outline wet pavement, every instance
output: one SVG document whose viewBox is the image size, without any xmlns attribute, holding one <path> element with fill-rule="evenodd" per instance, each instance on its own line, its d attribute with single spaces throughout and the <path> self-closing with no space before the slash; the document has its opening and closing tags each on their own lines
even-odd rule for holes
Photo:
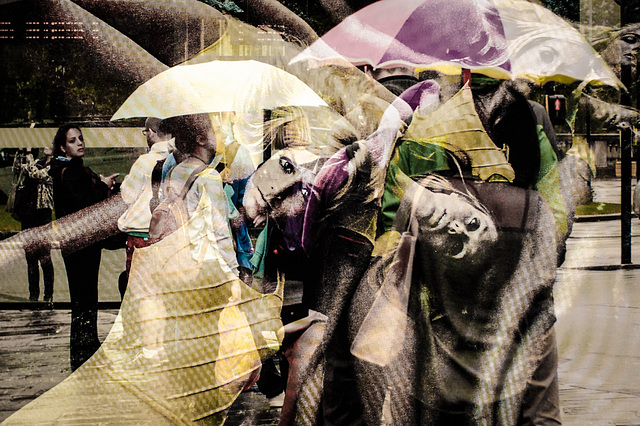
<svg viewBox="0 0 640 426">
<path fill-rule="evenodd" d="M 29 310 L 0 310 L 0 422 L 4 421 L 13 413 L 62 381 L 71 374 L 69 363 L 69 345 L 70 311 L 62 309 L 46 310 Z M 270 409 L 267 399 L 254 388 L 241 394 L 230 411 L 226 425 L 277 425 L 279 419 L 280 409 Z M 100 339 L 104 340 L 117 316 L 118 310 L 99 310 L 98 322 Z"/>
<path fill-rule="evenodd" d="M 640 425 L 640 329 L 640 269 L 617 269 L 620 262 L 620 223 L 618 219 L 599 222 L 577 222 L 568 243 L 567 261 L 559 270 L 554 293 L 556 302 L 560 392 L 562 417 L 564 425 Z M 64 309 L 46 310 L 0 310 L 0 421 L 67 377 L 71 373 L 68 365 L 69 311 Z M 226 425 L 274 425 L 278 423 L 279 410 L 270 409 L 265 396 L 254 390 L 242 394 L 231 408 Z M 597 202 L 619 202 L 619 180 L 594 182 Z M 101 338 L 106 337 L 118 311 L 109 309 L 99 312 L 99 326 Z M 633 260 L 640 264 L 640 222 L 634 218 L 632 236 Z"/>
</svg>

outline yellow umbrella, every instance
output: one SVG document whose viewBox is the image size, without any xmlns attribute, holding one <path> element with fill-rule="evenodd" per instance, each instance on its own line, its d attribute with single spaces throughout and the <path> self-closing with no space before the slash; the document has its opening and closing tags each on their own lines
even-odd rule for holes
<svg viewBox="0 0 640 426">
<path fill-rule="evenodd" d="M 278 68 L 261 62 L 251 61 L 214 61 L 200 64 L 176 66 L 153 77 L 135 90 L 113 116 L 112 120 L 136 117 L 155 117 L 164 118 L 189 114 L 234 111 L 248 111 L 288 106 L 309 106 L 314 107 L 327 105 L 313 90 L 295 76 Z"/>
</svg>

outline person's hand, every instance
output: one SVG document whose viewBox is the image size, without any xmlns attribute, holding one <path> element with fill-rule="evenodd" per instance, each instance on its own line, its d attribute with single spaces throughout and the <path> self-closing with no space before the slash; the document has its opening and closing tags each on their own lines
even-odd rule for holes
<svg viewBox="0 0 640 426">
<path fill-rule="evenodd" d="M 100 175 L 100 177 L 101 181 L 105 183 L 111 191 L 116 183 L 116 179 L 119 175 L 119 173 L 115 173 L 111 175 L 106 177 L 102 175 Z"/>
</svg>

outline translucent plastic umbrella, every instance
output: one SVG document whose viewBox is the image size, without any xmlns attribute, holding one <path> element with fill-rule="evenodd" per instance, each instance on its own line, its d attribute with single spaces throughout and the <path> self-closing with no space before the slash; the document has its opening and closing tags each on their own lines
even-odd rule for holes
<svg viewBox="0 0 640 426">
<path fill-rule="evenodd" d="M 431 69 L 450 74 L 458 74 L 464 68 L 496 78 L 526 78 L 540 84 L 550 81 L 570 83 L 577 80 L 623 87 L 612 71 L 576 29 L 548 9 L 526 1 L 510 0 L 381 0 L 355 12 L 294 58 L 292 62 L 309 60 L 319 65 L 347 60 L 354 65 L 368 65 L 378 68 L 409 66 L 420 70 Z"/>
<path fill-rule="evenodd" d="M 325 102 L 310 88 L 295 76 L 271 65 L 251 60 L 249 61 L 214 61 L 200 64 L 175 66 L 157 75 L 143 84 L 134 91 L 113 116 L 112 120 L 135 117 L 145 117 L 152 116 L 162 118 L 189 114 L 231 111 L 247 111 L 288 106 L 328 106 Z"/>
</svg>

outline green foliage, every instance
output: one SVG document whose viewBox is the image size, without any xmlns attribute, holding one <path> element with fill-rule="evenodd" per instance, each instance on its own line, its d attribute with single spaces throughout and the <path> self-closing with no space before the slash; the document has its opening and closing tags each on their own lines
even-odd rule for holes
<svg viewBox="0 0 640 426">
<path fill-rule="evenodd" d="M 570 21 L 576 22 L 580 22 L 580 0 L 543 0 L 544 5 L 558 15 Z"/>
<path fill-rule="evenodd" d="M 114 75 L 97 71 L 95 62 L 88 59 L 87 55 L 74 44 L 62 42 L 23 42 L 14 44 L 6 43 L 0 44 L 0 80 L 3 84 L 0 93 L 0 100 L 3 105 L 9 105 L 13 107 L 0 109 L 0 124 L 8 124 L 15 125 L 35 123 L 60 123 L 81 118 L 85 120 L 97 117 L 110 117 L 135 88 L 126 86 Z"/>
<path fill-rule="evenodd" d="M 324 7 L 321 2 L 304 0 L 280 0 L 280 2 L 290 10 L 307 22 L 320 37 L 337 24 L 337 22 L 333 22 L 330 15 Z"/>
<path fill-rule="evenodd" d="M 17 221 L 12 218 L 10 214 L 6 210 L 6 205 L 0 205 L 0 232 L 17 232 L 21 230 L 21 224 Z"/>
<path fill-rule="evenodd" d="M 590 203 L 576 207 L 576 215 L 581 216 L 593 215 L 616 214 L 621 214 L 621 204 L 612 203 L 590 202 Z"/>
</svg>

